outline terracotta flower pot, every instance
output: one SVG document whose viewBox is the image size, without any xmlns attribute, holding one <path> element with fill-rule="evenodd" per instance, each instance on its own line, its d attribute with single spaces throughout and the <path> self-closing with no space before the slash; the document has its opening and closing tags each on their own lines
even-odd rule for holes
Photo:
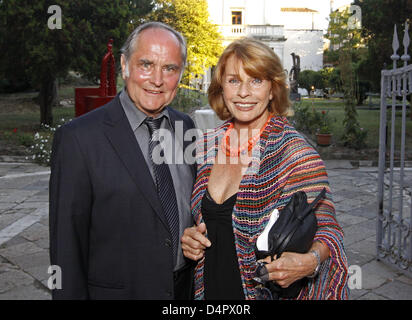
<svg viewBox="0 0 412 320">
<path fill-rule="evenodd" d="M 332 134 L 316 134 L 317 140 L 317 144 L 320 146 L 329 146 L 331 143 Z"/>
</svg>

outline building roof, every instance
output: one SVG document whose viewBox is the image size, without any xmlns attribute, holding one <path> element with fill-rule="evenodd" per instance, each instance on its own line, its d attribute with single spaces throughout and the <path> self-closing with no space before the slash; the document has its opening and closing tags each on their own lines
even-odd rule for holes
<svg viewBox="0 0 412 320">
<path fill-rule="evenodd" d="M 298 12 L 315 13 L 320 13 L 317 11 L 312 9 L 306 8 L 287 7 L 283 8 L 281 8 L 281 12 Z"/>
</svg>

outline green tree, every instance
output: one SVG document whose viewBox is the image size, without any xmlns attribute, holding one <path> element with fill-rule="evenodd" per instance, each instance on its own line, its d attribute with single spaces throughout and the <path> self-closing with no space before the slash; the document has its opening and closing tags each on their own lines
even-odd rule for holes
<svg viewBox="0 0 412 320">
<path fill-rule="evenodd" d="M 113 51 L 118 64 L 120 53 L 120 49 L 132 29 L 132 24 L 138 24 L 142 22 L 142 17 L 152 10 L 151 0 L 124 0 L 118 1 L 86 0 L 81 1 L 71 1 L 68 10 L 68 17 L 72 17 L 73 21 L 76 26 L 75 34 L 71 39 L 75 54 L 71 68 L 79 72 L 88 79 L 96 82 L 100 77 L 101 62 L 102 58 L 107 51 L 107 43 L 109 39 L 113 39 Z"/>
<path fill-rule="evenodd" d="M 360 97 L 359 90 L 359 79 L 356 68 L 356 62 L 360 61 L 359 56 L 360 51 L 364 45 L 364 39 L 359 28 L 355 28 L 350 25 L 349 20 L 352 16 L 348 9 L 341 11 L 336 11 L 331 13 L 327 37 L 330 41 L 331 49 L 338 52 L 338 65 L 340 72 L 342 87 L 344 93 L 345 107 L 345 117 L 343 120 L 344 130 L 342 138 L 342 142 L 346 146 L 359 149 L 365 146 L 366 132 L 361 129 L 357 117 L 357 97 Z"/>
<path fill-rule="evenodd" d="M 30 84 L 25 71 L 29 63 L 28 58 L 28 51 L 26 48 L 26 39 L 28 39 L 30 35 L 29 31 L 25 28 L 21 26 L 29 22 L 26 16 L 26 11 L 23 6 L 18 6 L 14 3 L 10 1 L 0 1 L 0 46 L 2 49 L 2 53 L 0 56 L 0 90 L 10 91 L 27 89 L 30 85 Z M 12 9 L 16 14 L 9 14 Z M 15 32 L 6 32 L 7 30 L 12 30 Z M 20 34 L 17 38 L 16 34 Z"/>
<path fill-rule="evenodd" d="M 363 73 L 367 76 L 371 83 L 374 91 L 379 91 L 380 87 L 381 71 L 385 66 L 390 67 L 392 63 L 390 57 L 393 53 L 392 44 L 394 25 L 397 24 L 398 28 L 398 32 L 404 29 L 404 23 L 412 17 L 412 0 L 355 0 L 354 4 L 359 5 L 362 10 L 362 37 L 367 40 L 368 53 L 366 60 L 363 65 Z"/>
<path fill-rule="evenodd" d="M 322 69 L 321 68 L 320 72 L 323 78 L 323 83 L 324 81 L 325 88 L 330 88 L 334 92 L 338 92 L 342 91 L 342 85 L 340 77 L 340 72 L 339 68 L 333 67 L 326 67 Z"/>
<path fill-rule="evenodd" d="M 120 46 L 128 35 L 128 22 L 138 20 L 140 10 L 146 10 L 141 14 L 146 14 L 151 8 L 149 0 L 138 0 L 134 1 L 126 0 L 113 1 L 91 0 L 63 1 L 49 0 L 1 0 L 0 5 L 0 44 L 4 50 L 0 56 L 0 76 L 5 79 L 22 79 L 31 83 L 32 87 L 39 89 L 40 123 L 52 125 L 52 105 L 56 93 L 55 86 L 57 78 L 65 76 L 70 68 L 80 72 L 89 78 L 95 79 L 99 76 L 101 60 L 106 51 L 106 45 L 109 38 L 114 38 L 115 48 Z M 57 5 L 61 10 L 61 28 L 50 28 L 48 23 L 53 14 L 48 14 L 48 8 L 53 5 Z"/>
<path fill-rule="evenodd" d="M 299 73 L 299 87 L 305 88 L 308 92 L 308 93 L 312 90 L 312 86 L 317 89 L 321 89 L 325 88 L 325 84 L 324 79 L 322 72 L 318 71 L 309 70 L 305 70 Z"/>
<path fill-rule="evenodd" d="M 48 24 L 49 15 L 47 11 L 49 6 L 54 5 L 54 1 L 5 0 L 4 0 L 0 4 L 0 36 L 2 48 L 5 49 L 0 57 L 1 72 L 4 78 L 12 78 L 15 71 L 18 76 L 31 83 L 34 88 L 38 88 L 40 92 L 39 96 L 41 123 L 52 124 L 51 104 L 55 95 L 55 79 L 65 74 L 70 63 L 70 57 L 74 55 L 73 49 L 69 40 L 73 27 L 71 18 L 66 18 L 62 29 L 49 29 Z M 63 2 L 60 7 L 64 13 L 69 6 Z"/>
<path fill-rule="evenodd" d="M 218 59 L 223 50 L 221 42 L 221 36 L 218 31 L 216 26 L 209 21 L 209 14 L 206 0 L 155 0 L 155 10 L 147 16 L 147 20 L 159 21 L 169 24 L 184 35 L 187 41 L 188 47 L 188 64 L 183 77 L 184 83 L 189 83 L 191 79 L 204 74 L 205 70 L 217 64 Z"/>
<path fill-rule="evenodd" d="M 337 10 L 330 13 L 328 31 L 325 37 L 330 40 L 330 44 L 333 51 L 339 51 L 340 48 L 351 48 L 356 49 L 362 46 L 365 41 L 363 37 L 360 29 L 351 28 L 349 21 L 349 19 L 353 17 L 349 10 L 350 9 L 346 9 L 342 11 Z"/>
<path fill-rule="evenodd" d="M 340 68 L 342 57 L 342 50 L 349 50 L 350 56 L 347 56 L 347 63 L 351 63 L 351 67 L 355 76 L 353 93 L 358 105 L 361 105 L 366 97 L 365 93 L 370 90 L 370 86 L 368 78 L 368 74 L 365 68 L 366 64 L 367 50 L 366 46 L 367 40 L 363 35 L 360 28 L 358 29 L 351 29 L 348 25 L 348 19 L 356 17 L 347 10 L 342 11 L 336 11 L 331 13 L 328 31 L 326 38 L 330 40 L 330 48 L 324 52 L 325 62 L 333 66 L 339 76 L 341 72 Z M 342 88 L 339 84 L 339 82 L 333 81 L 336 88 Z M 331 74 L 334 78 L 336 75 Z"/>
</svg>

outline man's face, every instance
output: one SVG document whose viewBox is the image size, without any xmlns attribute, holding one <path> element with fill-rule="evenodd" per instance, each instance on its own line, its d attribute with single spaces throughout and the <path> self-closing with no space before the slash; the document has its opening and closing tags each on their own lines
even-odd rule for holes
<svg viewBox="0 0 412 320">
<path fill-rule="evenodd" d="M 138 108 L 148 116 L 154 117 L 160 113 L 166 105 L 172 101 L 176 94 L 181 72 L 183 67 L 183 64 L 179 42 L 171 32 L 163 29 L 146 29 L 140 33 L 139 37 L 135 44 L 134 52 L 129 59 L 128 67 L 129 71 L 129 76 L 125 78 L 126 62 L 123 55 L 121 58 L 121 63 L 123 76 L 129 96 L 136 106 Z"/>
</svg>

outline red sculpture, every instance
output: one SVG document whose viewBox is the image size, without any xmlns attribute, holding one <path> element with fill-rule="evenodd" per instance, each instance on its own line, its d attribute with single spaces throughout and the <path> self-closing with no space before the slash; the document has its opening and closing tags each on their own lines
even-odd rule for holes
<svg viewBox="0 0 412 320">
<path fill-rule="evenodd" d="M 77 117 L 101 106 L 107 103 L 116 96 L 115 65 L 115 59 L 112 50 L 114 40 L 110 39 L 107 45 L 108 51 L 102 60 L 100 79 L 100 88 L 75 88 L 75 116 Z"/>
</svg>

